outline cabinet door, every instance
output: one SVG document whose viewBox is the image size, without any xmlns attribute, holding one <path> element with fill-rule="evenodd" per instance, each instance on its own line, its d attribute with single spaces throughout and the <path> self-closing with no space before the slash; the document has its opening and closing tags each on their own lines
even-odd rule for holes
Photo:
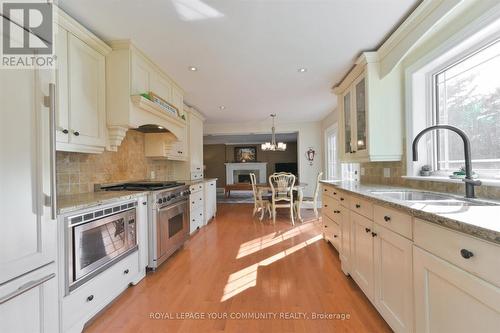
<svg viewBox="0 0 500 333">
<path fill-rule="evenodd" d="M 50 190 L 51 175 L 50 168 L 50 159 L 51 153 L 49 143 L 50 132 L 48 124 L 49 110 L 43 103 L 44 96 L 48 95 L 49 83 L 55 81 L 54 72 L 46 70 L 0 70 L 0 98 L 1 102 L 0 123 L 0 204 L 1 220 L 0 243 L 0 284 L 54 261 L 56 257 L 56 220 L 51 220 L 49 208 L 44 206 L 44 195 L 51 195 Z"/>
<path fill-rule="evenodd" d="M 143 93 L 147 93 L 151 90 L 150 85 L 150 74 L 151 70 L 147 63 L 140 57 L 136 53 L 132 53 L 132 70 L 131 87 L 130 87 L 132 95 L 137 95 Z"/>
<path fill-rule="evenodd" d="M 353 127 L 355 129 L 354 134 L 354 143 L 356 154 L 357 155 L 365 153 L 367 149 L 367 127 L 366 92 L 366 80 L 364 74 L 354 82 L 355 106 L 355 114 L 354 119 L 355 123 Z"/>
<path fill-rule="evenodd" d="M 65 143 L 69 143 L 69 123 L 68 84 L 67 51 L 68 41 L 67 43 L 68 31 L 61 27 L 56 25 L 55 40 L 55 50 L 57 58 L 56 78 L 57 92 L 58 92 L 57 97 L 56 119 L 57 123 L 56 130 L 56 136 L 57 142 Z"/>
<path fill-rule="evenodd" d="M 70 33 L 68 36 L 68 71 L 69 93 L 69 112 L 70 142 L 76 144 L 105 147 L 105 57 L 95 50 Z"/>
<path fill-rule="evenodd" d="M 25 332 L 29 333 L 42 332 L 58 332 L 58 297 L 57 278 L 55 274 L 56 269 L 55 264 L 51 264 L 21 277 L 10 282 L 0 286 L 0 332 Z"/>
<path fill-rule="evenodd" d="M 352 150 L 352 113 L 351 109 L 352 105 L 351 96 L 351 91 L 348 91 L 343 97 L 343 107 L 344 137 L 344 154 L 350 154 Z"/>
<path fill-rule="evenodd" d="M 375 225 L 374 242 L 375 292 L 374 298 L 376 307 L 394 331 L 399 332 L 413 332 L 413 311 L 412 264 L 412 242 L 409 240 L 385 228 Z"/>
<path fill-rule="evenodd" d="M 162 98 L 166 101 L 170 103 L 172 103 L 172 88 L 171 83 L 157 73 L 151 73 L 150 76 L 150 90 Z"/>
<path fill-rule="evenodd" d="M 353 212 L 351 212 L 351 219 L 353 235 L 353 249 L 352 247 L 353 265 L 351 275 L 358 285 L 369 299 L 373 300 L 374 281 L 373 270 L 373 251 L 372 222 L 364 217 Z"/>
<path fill-rule="evenodd" d="M 414 294 L 415 300 L 415 316 L 416 332 L 484 332 L 498 332 L 500 325 L 500 288 L 493 285 L 413 245 Z"/>
<path fill-rule="evenodd" d="M 203 122 L 197 117 L 191 114 L 190 119 L 189 127 L 190 137 L 190 143 L 189 141 L 190 149 L 190 166 L 191 172 L 203 172 Z"/>
<path fill-rule="evenodd" d="M 340 209 L 340 217 L 339 221 L 340 231 L 340 258 L 342 263 L 342 267 L 345 274 L 349 273 L 350 269 L 351 261 L 351 232 L 350 211 L 342 206 Z"/>
<path fill-rule="evenodd" d="M 183 95 L 181 91 L 180 91 L 175 87 L 173 87 L 172 92 L 172 98 L 171 103 L 177 108 L 179 112 L 183 112 Z"/>
</svg>

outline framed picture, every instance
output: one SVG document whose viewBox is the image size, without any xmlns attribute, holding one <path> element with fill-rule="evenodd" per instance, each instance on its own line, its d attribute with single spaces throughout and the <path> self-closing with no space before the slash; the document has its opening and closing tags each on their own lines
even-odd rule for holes
<svg viewBox="0 0 500 333">
<path fill-rule="evenodd" d="M 249 162 L 253 162 L 257 161 L 256 155 L 256 147 L 235 147 L 234 153 L 235 155 L 235 161 L 240 163 Z"/>
</svg>

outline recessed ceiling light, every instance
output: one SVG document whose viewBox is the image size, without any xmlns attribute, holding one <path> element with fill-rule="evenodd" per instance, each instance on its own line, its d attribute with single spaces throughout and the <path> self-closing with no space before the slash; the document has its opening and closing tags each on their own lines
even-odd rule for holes
<svg viewBox="0 0 500 333">
<path fill-rule="evenodd" d="M 219 106 L 220 111 L 221 110 L 224 110 L 226 107 L 223 105 Z"/>
<path fill-rule="evenodd" d="M 299 67 L 298 72 L 302 73 L 307 72 L 307 68 L 300 68 Z"/>
<path fill-rule="evenodd" d="M 190 66 L 188 69 L 191 71 L 197 71 L 198 69 L 198 68 L 194 66 Z"/>
</svg>

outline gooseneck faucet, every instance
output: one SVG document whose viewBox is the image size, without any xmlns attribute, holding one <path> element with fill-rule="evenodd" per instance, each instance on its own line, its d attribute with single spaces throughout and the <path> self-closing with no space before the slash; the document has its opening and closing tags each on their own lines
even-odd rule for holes
<svg viewBox="0 0 500 333">
<path fill-rule="evenodd" d="M 412 146 L 413 161 L 418 161 L 418 143 L 422 136 L 428 132 L 434 130 L 444 129 L 452 131 L 456 133 L 460 136 L 463 141 L 464 147 L 465 167 L 465 171 L 466 175 L 464 180 L 465 184 L 465 198 L 475 198 L 475 191 L 474 186 L 481 186 L 481 181 L 473 179 L 472 174 L 471 151 L 471 146 L 470 141 L 468 137 L 464 131 L 456 127 L 449 125 L 434 125 L 436 126 L 431 126 L 423 130 L 414 138 Z"/>
</svg>

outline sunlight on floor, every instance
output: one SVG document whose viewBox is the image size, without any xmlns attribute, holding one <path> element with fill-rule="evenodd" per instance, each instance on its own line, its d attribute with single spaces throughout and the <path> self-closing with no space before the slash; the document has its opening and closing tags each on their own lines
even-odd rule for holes
<svg viewBox="0 0 500 333">
<path fill-rule="evenodd" d="M 277 233 L 272 233 L 242 244 L 240 247 L 236 258 L 238 259 L 243 257 L 257 252 L 260 250 L 267 248 L 280 242 L 289 239 L 309 230 L 314 227 L 314 224 L 308 223 L 309 224 L 304 224 L 289 230 L 281 234 Z"/>
<path fill-rule="evenodd" d="M 257 283 L 257 274 L 259 266 L 267 266 L 311 244 L 323 238 L 322 235 L 318 235 L 305 241 L 293 246 L 257 263 L 242 269 L 230 275 L 224 289 L 223 295 L 220 301 L 223 302 L 244 291 L 252 287 L 255 287 Z M 296 228 L 289 231 L 297 229 Z M 263 237 L 268 237 L 268 235 Z"/>
</svg>

